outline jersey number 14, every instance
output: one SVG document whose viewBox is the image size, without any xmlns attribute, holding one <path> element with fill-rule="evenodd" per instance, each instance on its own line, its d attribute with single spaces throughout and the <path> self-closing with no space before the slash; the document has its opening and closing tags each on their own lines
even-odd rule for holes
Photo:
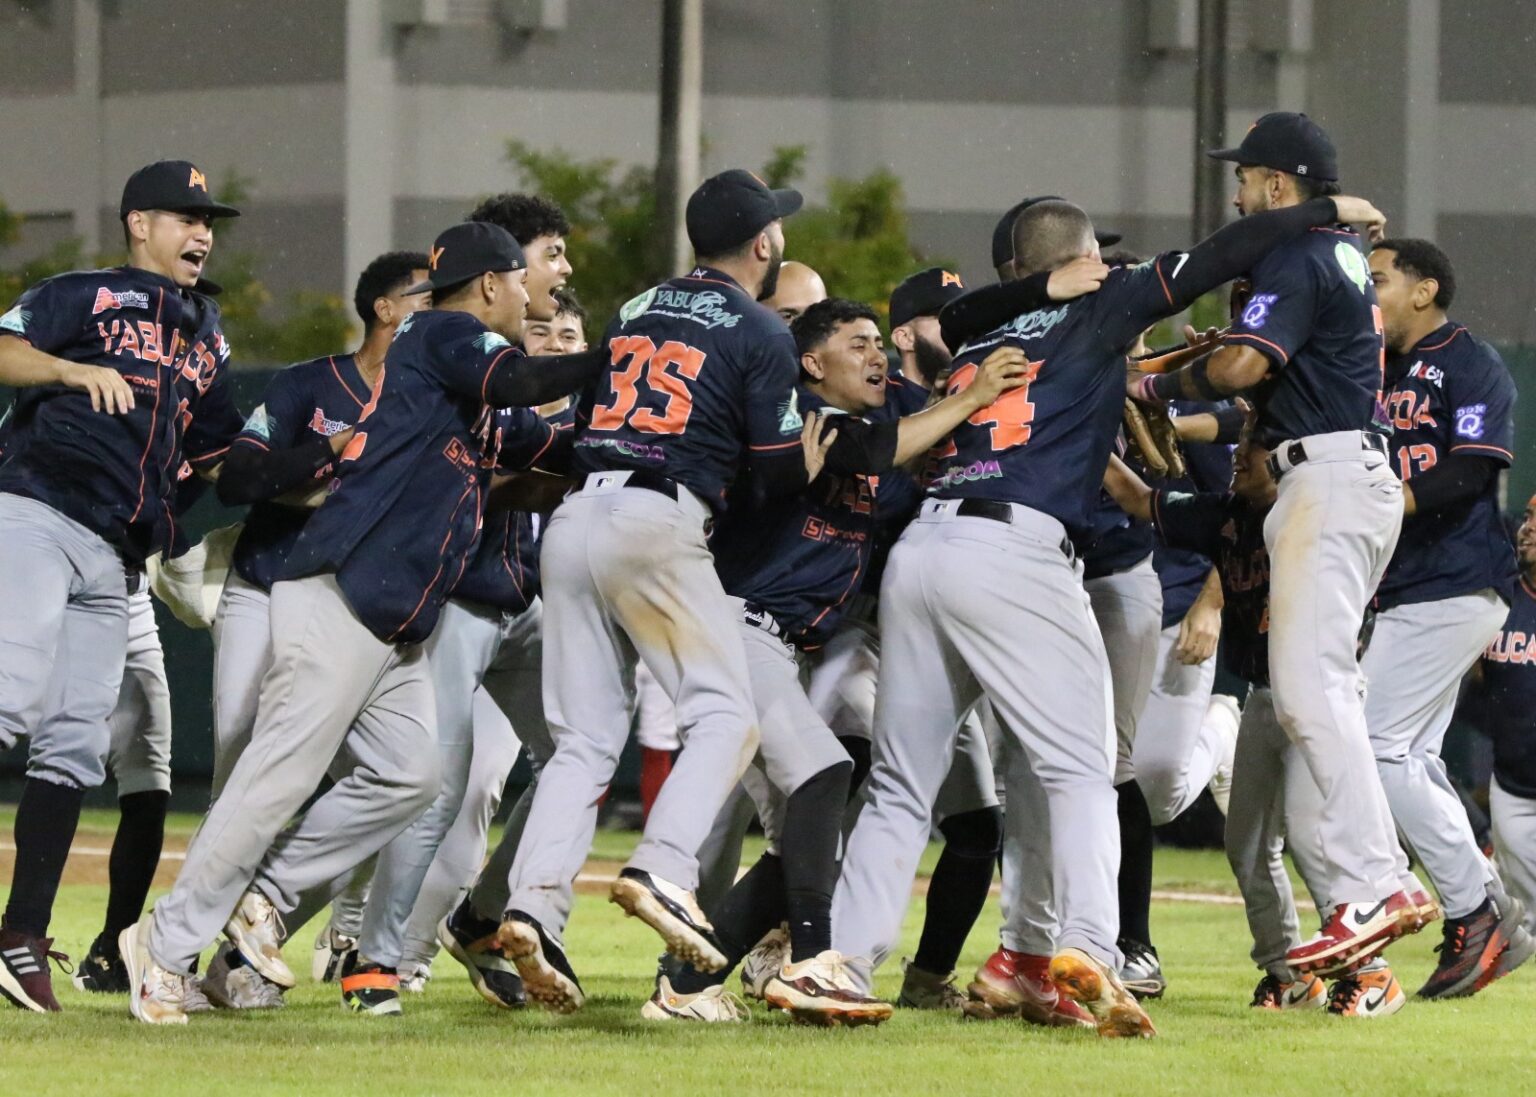
<svg viewBox="0 0 1536 1097">
<path fill-rule="evenodd" d="M 613 394 L 612 402 L 595 406 L 589 426 L 595 430 L 616 430 L 626 424 L 638 431 L 659 434 L 677 434 L 683 431 L 691 415 L 693 398 L 689 383 L 697 379 L 706 359 L 706 352 L 674 340 L 666 341 L 658 348 L 650 338 L 641 334 L 615 337 L 610 344 L 613 370 L 610 378 Z M 639 396 L 638 384 L 642 370 L 645 374 L 645 385 L 651 394 L 662 396 L 660 412 L 649 406 L 636 407 Z"/>
</svg>

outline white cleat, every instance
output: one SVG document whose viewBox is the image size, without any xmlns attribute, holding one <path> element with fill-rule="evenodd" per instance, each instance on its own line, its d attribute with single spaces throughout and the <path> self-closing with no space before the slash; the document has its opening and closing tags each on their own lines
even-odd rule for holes
<svg viewBox="0 0 1536 1097">
<path fill-rule="evenodd" d="M 152 913 L 119 934 L 119 950 L 129 974 L 129 1006 L 132 1016 L 143 1023 L 162 1025 L 183 1025 L 187 1023 L 187 1014 L 207 1007 L 207 1002 L 195 985 L 194 977 L 173 973 L 155 963 L 148 952 L 147 941 Z"/>
<path fill-rule="evenodd" d="M 727 966 L 727 960 L 713 934 L 713 928 L 699 907 L 693 892 L 643 870 L 624 868 L 610 891 L 610 901 L 618 905 L 629 915 L 640 919 L 660 934 L 672 955 L 705 973 L 716 972 Z"/>
<path fill-rule="evenodd" d="M 743 959 L 739 967 L 743 998 L 763 1001 L 765 986 L 780 970 L 789 959 L 790 941 L 786 928 L 782 926 L 769 931 Z"/>
<path fill-rule="evenodd" d="M 295 977 L 282 958 L 282 943 L 286 935 L 275 907 L 261 892 L 253 889 L 246 892 L 225 926 L 225 933 L 251 965 L 265 978 L 284 989 L 291 989 L 296 983 Z"/>
<path fill-rule="evenodd" d="M 649 1020 L 674 1020 L 713 1023 L 740 1023 L 748 1020 L 745 1004 L 735 995 L 725 990 L 723 985 L 714 985 L 694 994 L 682 994 L 674 991 L 666 976 L 662 975 L 658 977 L 656 989 L 641 1011 L 642 1017 Z"/>
<path fill-rule="evenodd" d="M 338 979 L 347 962 L 348 957 L 357 952 L 357 939 L 337 932 L 328 922 L 315 939 L 312 953 L 311 972 L 314 982 L 330 983 Z"/>
<path fill-rule="evenodd" d="M 894 1008 L 890 1004 L 863 993 L 849 973 L 843 955 L 828 949 L 800 963 L 787 962 L 764 988 L 765 1001 L 773 1007 L 787 1011 L 796 1021 L 823 1026 L 880 1024 L 891 1017 Z"/>
<path fill-rule="evenodd" d="M 263 978 L 249 963 L 244 963 L 233 945 L 225 944 L 216 951 L 207 973 L 200 982 L 201 990 L 213 1005 L 224 1009 L 247 1010 L 283 1008 L 286 1004 L 281 987 Z"/>
<path fill-rule="evenodd" d="M 414 964 L 402 964 L 399 973 L 400 984 L 401 990 L 413 993 L 424 993 L 432 977 L 432 968 L 431 961 Z"/>
</svg>

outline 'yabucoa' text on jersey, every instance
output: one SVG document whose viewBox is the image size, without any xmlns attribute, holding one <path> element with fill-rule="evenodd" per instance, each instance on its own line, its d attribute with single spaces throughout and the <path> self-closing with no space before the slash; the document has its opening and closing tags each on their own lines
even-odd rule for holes
<svg viewBox="0 0 1536 1097">
<path fill-rule="evenodd" d="M 756 506 L 747 497 L 738 501 L 735 494 L 751 495 L 751 484 L 739 481 L 710 545 L 724 590 L 774 619 L 786 640 L 802 650 L 818 648 L 832 635 L 868 572 L 877 536 L 879 496 L 883 493 L 884 476 L 839 476 L 824 472 L 801 493 L 778 497 Z M 803 388 L 798 395 L 803 411 L 827 411 L 842 430 L 852 429 L 847 417 Z M 888 422 L 901 416 L 901 407 L 890 401 L 867 415 L 867 422 Z"/>
<path fill-rule="evenodd" d="M 0 320 L 0 336 L 19 337 L 41 351 L 69 361 L 116 369 L 134 390 L 134 409 L 115 415 L 93 411 L 89 394 L 57 385 L 30 387 L 19 391 L 9 426 L 6 463 L 0 471 L 0 490 L 41 501 L 101 536 L 133 563 L 168 546 L 174 537 L 176 481 L 185 457 L 197 469 L 209 468 L 219 460 L 242 425 L 226 377 L 230 351 L 220 327 L 220 310 L 210 297 L 180 289 L 168 278 L 132 267 L 66 273 L 33 285 Z"/>
<path fill-rule="evenodd" d="M 1521 579 L 1514 588 L 1510 612 L 1503 627 L 1483 655 L 1481 664 L 1486 694 L 1489 729 L 1493 734 L 1495 775 L 1503 789 L 1518 796 L 1536 799 L 1536 589 Z"/>
<path fill-rule="evenodd" d="M 266 451 L 280 451 L 314 440 L 327 439 L 355 426 L 370 397 L 370 388 L 357 370 L 354 354 L 324 357 L 284 368 L 272 378 L 259 406 L 252 413 L 234 445 Z M 273 500 L 262 500 L 252 504 L 233 554 L 232 566 L 242 578 L 261 589 L 269 591 L 313 511 Z M 334 472 L 334 462 L 315 472 L 316 481 L 327 480 Z"/>
<path fill-rule="evenodd" d="M 1513 457 L 1515 385 L 1506 366 L 1492 348 L 1474 337 L 1462 326 L 1448 321 L 1403 356 L 1389 359 L 1387 409 L 1392 427 L 1392 468 L 1408 483 L 1452 453 L 1488 458 L 1507 468 Z M 1434 514 L 1417 514 L 1405 522 L 1392 560 L 1377 592 L 1377 606 L 1381 609 L 1404 603 L 1434 601 L 1492 588 L 1507 599 L 1516 575 L 1514 553 L 1500 518 L 1497 476 L 1493 476 L 1477 495 Z"/>
<path fill-rule="evenodd" d="M 1147 326 L 1181 307 L 1170 289 L 1171 272 L 1184 255 L 1169 252 L 1137 267 L 1112 270 L 1097 293 L 1020 315 L 998 329 L 959 348 L 946 390 L 952 395 L 970 385 L 986 355 L 1003 346 L 1019 347 L 1027 354 L 1029 381 L 963 422 L 940 452 L 936 479 L 930 490 L 939 498 L 979 498 L 1020 503 L 1058 519 L 1079 545 L 1089 538 L 1104 470 L 1122 418 L 1126 349 Z"/>
<path fill-rule="evenodd" d="M 650 470 L 683 484 L 718 511 L 746 453 L 748 465 L 775 458 L 800 460 L 801 416 L 795 402 L 798 362 L 794 342 L 780 319 L 745 293 L 727 274 L 701 266 L 688 275 L 665 282 L 624 304 L 605 337 L 612 363 L 579 406 L 574 469 L 579 473 L 632 469 Z"/>
<path fill-rule="evenodd" d="M 399 326 L 370 401 L 359 416 L 356 432 L 337 464 L 331 494 L 307 523 L 278 580 L 332 572 L 353 611 L 370 631 L 386 642 L 419 642 L 431 634 L 446 595 L 458 580 L 478 535 L 491 468 L 477 424 L 483 423 L 484 399 L 495 365 L 514 348 L 467 312 L 431 310 L 411 314 Z"/>
<path fill-rule="evenodd" d="M 1385 429 L 1380 409 L 1384 356 L 1381 314 L 1357 233 L 1341 227 L 1318 227 L 1274 249 L 1254 267 L 1251 276 L 1253 290 L 1240 317 L 1233 324 L 1224 342 L 1251 347 L 1270 360 L 1270 372 L 1252 394 L 1258 410 L 1255 439 L 1266 448 L 1307 436 L 1352 430 Z"/>
</svg>

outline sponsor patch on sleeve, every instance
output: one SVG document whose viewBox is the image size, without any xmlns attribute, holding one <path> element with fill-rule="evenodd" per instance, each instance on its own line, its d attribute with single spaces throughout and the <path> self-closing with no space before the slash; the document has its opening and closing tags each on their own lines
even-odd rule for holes
<svg viewBox="0 0 1536 1097">
<path fill-rule="evenodd" d="M 1241 318 L 1243 326 L 1250 329 L 1261 329 L 1268 320 L 1271 310 L 1278 299 L 1278 294 L 1255 294 L 1249 301 L 1244 309 Z"/>
<path fill-rule="evenodd" d="M 247 420 L 243 429 L 245 433 L 253 435 L 265 441 L 269 441 L 271 436 L 271 425 L 267 411 L 264 404 L 256 407 Z"/>
<path fill-rule="evenodd" d="M 1485 434 L 1486 404 L 1481 403 L 1457 408 L 1455 414 L 1455 432 L 1458 437 L 1470 440 L 1480 440 Z"/>
<path fill-rule="evenodd" d="M 8 331 L 19 335 L 25 333 L 31 315 L 18 304 L 0 316 L 0 330 Z"/>
</svg>

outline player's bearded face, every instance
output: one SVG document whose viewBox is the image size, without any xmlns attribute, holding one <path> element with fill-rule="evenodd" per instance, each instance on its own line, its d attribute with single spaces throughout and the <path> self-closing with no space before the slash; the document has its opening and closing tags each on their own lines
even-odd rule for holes
<svg viewBox="0 0 1536 1097">
<path fill-rule="evenodd" d="M 1266 185 L 1269 173 L 1262 168 L 1246 166 L 1239 166 L 1236 172 L 1238 183 L 1233 202 L 1241 216 L 1268 210 L 1270 206 L 1268 191 Z"/>
<path fill-rule="evenodd" d="M 915 321 L 913 350 L 918 370 L 925 385 L 931 387 L 937 378 L 950 368 L 953 358 L 937 336 L 936 332 L 932 333 L 926 330 L 927 325 L 918 326 Z M 919 319 L 931 321 L 932 326 L 937 328 L 937 318 L 926 317 Z"/>
<path fill-rule="evenodd" d="M 1536 567 L 1536 502 L 1526 510 L 1524 520 L 1517 533 L 1517 546 L 1520 564 L 1528 571 Z"/>
<path fill-rule="evenodd" d="M 769 233 L 770 253 L 767 270 L 765 274 L 762 288 L 757 296 L 759 301 L 773 297 L 777 289 L 780 269 L 783 261 L 783 247 L 782 238 Z"/>
</svg>

